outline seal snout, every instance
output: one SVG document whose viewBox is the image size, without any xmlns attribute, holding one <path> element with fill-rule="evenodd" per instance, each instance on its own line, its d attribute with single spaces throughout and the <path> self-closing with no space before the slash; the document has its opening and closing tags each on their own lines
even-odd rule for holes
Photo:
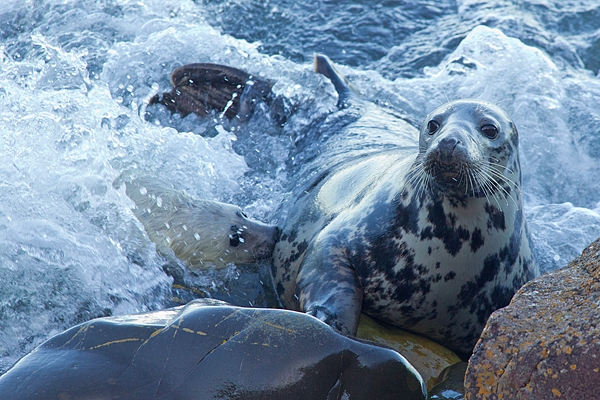
<svg viewBox="0 0 600 400">
<path fill-rule="evenodd" d="M 453 172 L 457 173 L 469 159 L 469 152 L 463 139 L 457 135 L 448 135 L 434 142 L 426 154 L 426 166 L 429 171 L 429 173 L 435 177 L 439 172 L 445 172 L 449 173 Z"/>
<path fill-rule="evenodd" d="M 453 190 L 466 184 L 465 175 L 469 172 L 472 159 L 471 149 L 469 148 L 468 138 L 453 130 L 442 135 L 432 142 L 429 148 L 425 154 L 424 163 L 425 172 L 439 185 L 447 190 Z"/>
<path fill-rule="evenodd" d="M 459 138 L 453 137 L 447 137 L 440 140 L 438 144 L 437 149 L 436 155 L 438 159 L 438 161 L 442 163 L 447 164 L 454 162 L 454 157 L 455 151 L 457 147 L 461 142 Z"/>
<path fill-rule="evenodd" d="M 257 242 L 257 245 L 252 246 L 253 250 L 252 252 L 255 260 L 269 259 L 273 253 L 275 245 L 279 240 L 280 234 L 280 230 L 278 227 L 264 224 L 255 220 L 255 225 L 248 238 L 250 242 Z"/>
</svg>

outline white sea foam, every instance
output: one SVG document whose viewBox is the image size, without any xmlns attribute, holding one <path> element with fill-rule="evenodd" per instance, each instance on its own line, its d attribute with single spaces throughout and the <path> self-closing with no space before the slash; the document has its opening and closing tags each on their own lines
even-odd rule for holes
<svg viewBox="0 0 600 400">
<path fill-rule="evenodd" d="M 259 45 L 222 34 L 204 21 L 202 5 L 192 1 L 117 1 L 113 2 L 46 0 L 32 8 L 21 1 L 7 1 L 0 8 L 5 40 L 0 49 L 0 277 L 4 284 L 0 294 L 0 372 L 50 335 L 76 323 L 99 315 L 131 313 L 164 306 L 171 281 L 162 270 L 164 262 L 133 215 L 123 189 L 112 185 L 123 172 L 150 175 L 198 197 L 240 203 L 256 217 L 272 222 L 279 217 L 274 213 L 286 195 L 280 183 L 287 179 L 285 165 L 290 138 L 278 136 L 266 119 L 257 118 L 250 126 L 231 130 L 209 119 L 163 115 L 146 122 L 140 115 L 150 95 L 169 88 L 168 76 L 174 67 L 193 62 L 213 62 L 229 64 L 275 80 L 274 91 L 291 99 L 300 108 L 287 129 L 301 129 L 335 106 L 335 94 L 328 81 L 313 74 L 311 67 L 259 52 Z M 509 112 L 519 128 L 527 215 L 544 270 L 564 265 L 598 235 L 600 133 L 600 81 L 590 73 L 558 65 L 543 53 L 493 29 L 478 27 L 437 67 L 426 69 L 420 78 L 388 80 L 375 73 L 339 66 L 363 95 L 384 104 L 404 109 L 418 120 L 445 100 L 472 96 L 497 103 Z M 234 266 L 222 278 L 212 272 L 207 275 L 206 291 L 238 275 Z"/>
</svg>

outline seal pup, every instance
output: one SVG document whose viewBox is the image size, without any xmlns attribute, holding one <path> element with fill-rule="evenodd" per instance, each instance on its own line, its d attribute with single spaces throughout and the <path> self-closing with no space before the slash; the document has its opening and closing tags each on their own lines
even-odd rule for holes
<svg viewBox="0 0 600 400">
<path fill-rule="evenodd" d="M 249 218 L 241 208 L 234 205 L 203 199 L 194 199 L 185 193 L 154 179 L 144 178 L 136 178 L 125 182 L 127 195 L 135 204 L 133 212 L 143 225 L 149 237 L 156 245 L 159 252 L 166 254 L 171 251 L 190 268 L 200 268 L 210 263 L 216 266 L 224 266 L 228 263 L 248 264 L 259 260 L 270 259 L 279 231 L 277 227 Z"/>
<path fill-rule="evenodd" d="M 526 282 L 540 274 L 532 253 L 523 210 L 517 129 L 506 113 L 496 106 L 479 100 L 459 100 L 442 105 L 427 116 L 418 130 L 396 114 L 357 98 L 326 57 L 316 56 L 316 71 L 330 78 L 339 95 L 338 111 L 330 116 L 331 121 L 349 113 L 355 118 L 336 132 L 315 132 L 319 151 L 297 168 L 292 196 L 284 208 L 290 211 L 282 227 L 282 235 L 275 247 L 273 272 L 276 289 L 285 307 L 307 312 L 346 334 L 355 335 L 360 313 L 364 312 L 378 320 L 424 335 L 466 357 L 470 354 L 489 316 L 494 310 L 507 305 L 515 292 Z M 325 122 L 323 128 L 337 125 Z"/>
</svg>

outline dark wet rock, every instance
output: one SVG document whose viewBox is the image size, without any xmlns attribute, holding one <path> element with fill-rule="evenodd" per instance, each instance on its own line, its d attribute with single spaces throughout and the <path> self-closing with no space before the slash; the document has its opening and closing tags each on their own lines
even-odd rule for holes
<svg viewBox="0 0 600 400">
<path fill-rule="evenodd" d="M 460 362 L 445 368 L 441 373 L 436 380 L 436 384 L 429 392 L 428 400 L 460 400 L 464 399 L 465 388 L 464 387 L 464 379 L 467 366 L 467 362 Z"/>
<path fill-rule="evenodd" d="M 96 319 L 74 327 L 50 339 L 21 360 L 0 378 L 0 397 L 14 399 L 88 399 L 95 398 L 144 399 L 344 399 L 426 399 L 423 380 L 409 363 L 396 352 L 342 336 L 323 323 L 306 314 L 283 310 L 243 308 L 226 305 L 194 301 L 183 307 L 137 315 Z"/>
<path fill-rule="evenodd" d="M 221 112 L 229 119 L 233 118 L 241 112 L 249 113 L 251 109 L 243 110 L 244 102 L 237 102 L 235 98 L 243 96 L 245 87 L 252 87 L 259 97 L 265 97 L 270 93 L 271 85 L 267 82 L 257 79 L 244 71 L 231 67 L 207 63 L 197 63 L 183 66 L 174 70 L 171 76 L 171 82 L 174 87 L 171 91 L 155 96 L 149 101 L 149 105 L 162 104 L 173 113 L 178 113 L 183 117 L 191 113 L 201 116 L 209 115 L 214 110 Z M 250 80 L 253 84 L 247 85 Z"/>
<path fill-rule="evenodd" d="M 567 267 L 542 276 L 524 286 L 515 296 L 509 306 L 492 314 L 470 360 L 465 382 L 467 399 L 588 399 L 597 398 L 600 390 L 600 238 L 584 250 L 580 257 L 572 261 Z"/>
</svg>

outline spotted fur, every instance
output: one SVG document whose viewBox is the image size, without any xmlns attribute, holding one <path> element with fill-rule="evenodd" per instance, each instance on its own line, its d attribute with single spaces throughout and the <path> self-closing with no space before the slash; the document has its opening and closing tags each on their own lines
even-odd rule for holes
<svg viewBox="0 0 600 400">
<path fill-rule="evenodd" d="M 298 167 L 294 181 L 294 195 L 286 206 L 289 211 L 280 240 L 275 246 L 273 270 L 276 288 L 285 307 L 309 312 L 346 334 L 355 334 L 361 311 L 380 320 L 424 335 L 466 356 L 470 353 L 489 315 L 495 310 L 508 304 L 516 290 L 539 272 L 532 253 L 523 212 L 517 130 L 507 115 L 495 105 L 473 100 L 456 101 L 443 105 L 427 116 L 419 131 L 397 115 L 355 98 L 347 99 L 348 93 L 344 91 L 345 100 L 341 108 L 316 129 L 320 154 Z M 339 86 L 343 81 L 330 65 L 320 70 Z M 325 58 L 316 63 L 328 63 Z"/>
<path fill-rule="evenodd" d="M 189 268 L 196 269 L 210 266 L 223 267 L 230 263 L 246 264 L 270 258 L 279 233 L 278 228 L 250 218 L 238 207 L 234 205 L 203 199 L 194 199 L 185 193 L 154 179 L 146 178 L 139 178 L 122 181 L 116 181 L 115 186 L 125 182 L 127 194 L 135 204 L 132 210 L 143 225 L 149 237 L 156 245 L 158 251 L 164 254 L 172 253 L 178 258 L 186 263 Z"/>
</svg>

